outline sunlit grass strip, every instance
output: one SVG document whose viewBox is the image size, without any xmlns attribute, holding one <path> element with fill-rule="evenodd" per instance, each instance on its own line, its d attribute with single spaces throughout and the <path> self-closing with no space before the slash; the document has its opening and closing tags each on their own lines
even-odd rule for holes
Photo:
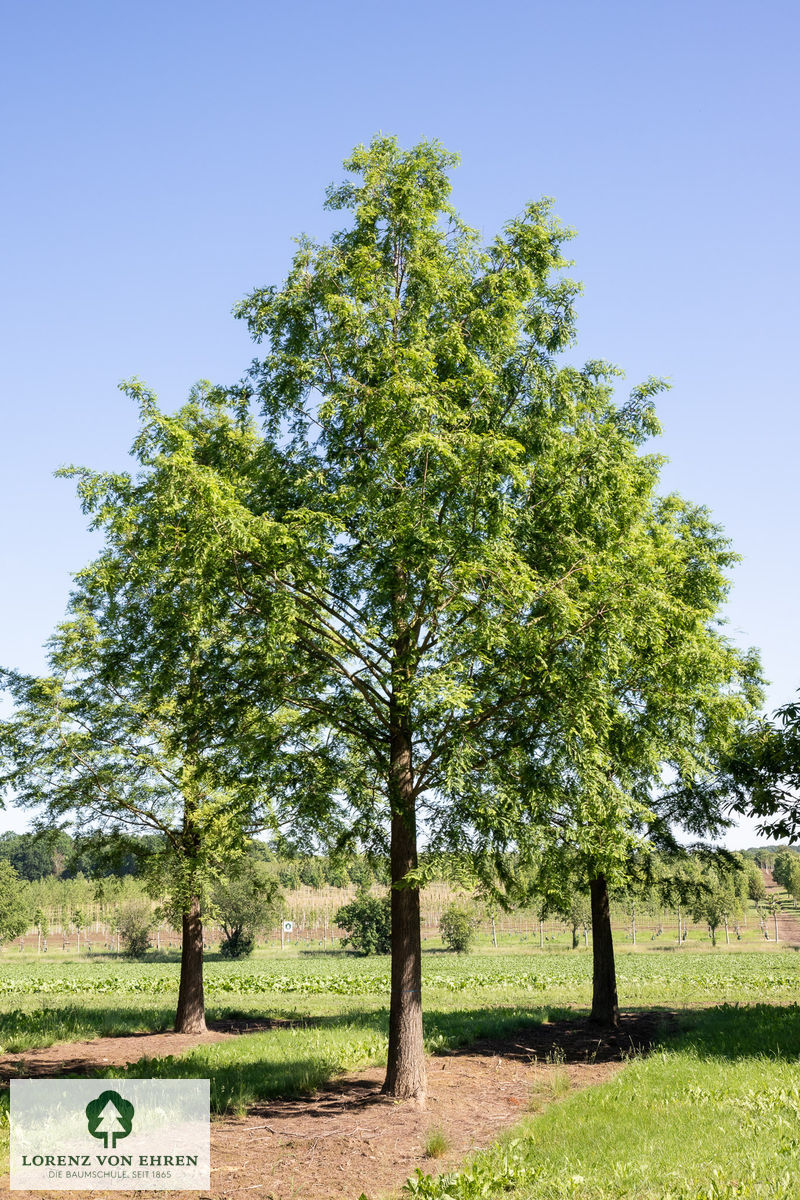
<svg viewBox="0 0 800 1200">
<path fill-rule="evenodd" d="M 142 1078 L 209 1078 L 211 1082 L 211 1106 L 214 1113 L 243 1112 L 256 1101 L 276 1097 L 288 1097 L 316 1090 L 342 1072 L 386 1062 L 388 1018 L 384 1010 L 356 1018 L 331 1017 L 309 1025 L 246 1035 L 225 1042 L 202 1046 L 181 1055 L 139 1060 L 125 1071 L 108 1072 Z M 485 1037 L 500 1038 L 522 1027 L 564 1015 L 563 1011 L 494 1009 L 432 1013 L 426 1020 L 426 1051 L 433 1053 L 461 1047 Z"/>
<path fill-rule="evenodd" d="M 632 1062 L 609 1083 L 570 1095 L 519 1125 L 511 1137 L 475 1157 L 463 1170 L 435 1178 L 419 1174 L 406 1185 L 406 1192 L 419 1200 L 475 1200 L 509 1194 L 520 1200 L 797 1200 L 800 1185 L 800 1008 L 758 1005 L 740 1009 L 726 1006 L 698 1016 L 696 1029 L 668 1048 Z"/>
</svg>

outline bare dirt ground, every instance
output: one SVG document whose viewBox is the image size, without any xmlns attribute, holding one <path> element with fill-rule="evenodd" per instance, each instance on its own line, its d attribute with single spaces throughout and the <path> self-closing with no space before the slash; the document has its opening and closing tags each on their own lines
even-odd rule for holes
<svg viewBox="0 0 800 1200">
<path fill-rule="evenodd" d="M 142 1058 L 180 1054 L 198 1045 L 214 1043 L 237 1035 L 262 1031 L 286 1025 L 290 1022 L 252 1019 L 239 1021 L 226 1020 L 210 1023 L 208 1032 L 202 1035 L 180 1034 L 169 1031 L 154 1033 L 138 1033 L 53 1045 L 49 1047 L 0 1055 L 0 1085 L 12 1078 L 34 1078 L 81 1073 L 92 1074 L 96 1071 L 112 1067 L 123 1067 Z"/>
<path fill-rule="evenodd" d="M 253 1107 L 245 1118 L 217 1120 L 211 1126 L 211 1186 L 208 1196 L 218 1200 L 346 1200 L 356 1200 L 363 1193 L 372 1200 L 397 1194 L 418 1166 L 426 1173 L 452 1169 L 469 1153 L 492 1142 L 502 1130 L 564 1092 L 602 1082 L 618 1071 L 631 1054 L 645 1052 L 674 1023 L 670 1013 L 624 1013 L 620 1029 L 609 1033 L 591 1029 L 582 1021 L 559 1021 L 526 1028 L 506 1042 L 487 1041 L 428 1060 L 429 1093 L 425 1110 L 412 1103 L 398 1104 L 379 1094 L 384 1072 L 377 1067 L 351 1074 L 309 1097 L 266 1102 Z M 425 1141 L 432 1129 L 443 1132 L 449 1143 L 448 1153 L 435 1160 L 425 1157 Z M 139 1192 L 71 1192 L 73 1197 L 114 1197 L 133 1199 Z M 167 1192 L 173 1200 L 198 1200 L 198 1192 Z M 19 1193 L 19 1197 L 57 1197 L 62 1193 Z"/>
</svg>

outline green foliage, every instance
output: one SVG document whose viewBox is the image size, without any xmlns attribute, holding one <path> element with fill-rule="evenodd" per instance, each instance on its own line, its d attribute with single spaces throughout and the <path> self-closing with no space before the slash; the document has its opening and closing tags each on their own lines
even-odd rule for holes
<svg viewBox="0 0 800 1200">
<path fill-rule="evenodd" d="M 472 906 L 452 902 L 441 914 L 439 925 L 443 943 L 450 949 L 460 954 L 464 954 L 468 952 L 480 923 L 480 917 Z"/>
<path fill-rule="evenodd" d="M 712 944 L 716 945 L 716 934 L 719 927 L 739 912 L 737 899 L 729 883 L 713 876 L 707 883 L 704 889 L 697 894 L 693 908 L 693 914 L 695 921 L 706 921 L 711 936 Z"/>
<path fill-rule="evenodd" d="M 222 957 L 235 959 L 246 957 L 252 954 L 255 948 L 255 935 L 240 929 L 236 929 L 222 940 L 219 950 Z"/>
<path fill-rule="evenodd" d="M 203 912 L 214 880 L 244 852 L 250 833 L 271 823 L 272 754 L 284 724 L 260 690 L 256 698 L 241 677 L 252 665 L 233 628 L 226 594 L 215 587 L 216 577 L 189 551 L 169 514 L 175 491 L 174 465 L 157 454 L 144 434 L 133 448 L 141 469 L 137 477 L 74 471 L 83 508 L 103 537 L 102 553 L 78 574 L 67 618 L 49 642 L 49 674 L 41 679 L 3 670 L 2 683 L 15 702 L 14 714 L 0 725 L 0 789 L 13 791 L 17 803 L 42 810 L 42 823 L 74 822 L 81 835 L 79 850 L 98 866 L 145 849 L 145 877 L 159 896 L 167 889 L 177 913 Z M 153 404 L 145 389 L 134 383 L 128 389 L 146 415 Z"/>
<path fill-rule="evenodd" d="M 124 955 L 129 958 L 136 959 L 144 957 L 150 946 L 152 930 L 155 922 L 151 906 L 145 902 L 131 902 L 123 907 L 118 917 L 118 929 L 120 936 Z"/>
<path fill-rule="evenodd" d="M 796 851 L 787 849 L 783 849 L 775 855 L 772 873 L 775 881 L 788 891 L 789 889 L 793 868 L 800 860 L 800 854 Z"/>
<path fill-rule="evenodd" d="M 37 836 L 29 833 L 18 834 L 9 832 L 0 835 L 0 858 L 8 861 L 22 878 L 30 881 L 39 880 L 48 875 L 64 873 L 70 873 L 68 865 L 73 846 L 72 839 L 65 832 L 53 829 L 46 831 L 44 835 Z"/>
<path fill-rule="evenodd" d="M 507 893 L 511 897 L 525 903 L 533 902 L 542 920 L 555 913 L 571 927 L 573 949 L 578 947 L 578 932 L 581 928 L 587 936 L 591 921 L 591 905 L 587 893 L 589 884 L 584 863 L 571 846 L 561 846 L 552 842 L 544 851 L 525 863 L 522 870 L 514 872 L 512 884 Z"/>
<path fill-rule="evenodd" d="M 747 884 L 747 898 L 757 903 L 764 901 L 766 897 L 766 889 L 762 872 L 759 866 L 751 858 L 744 859 Z"/>
<path fill-rule="evenodd" d="M 758 832 L 772 840 L 787 839 L 792 844 L 800 839 L 800 701 L 794 701 L 777 709 L 771 721 L 764 719 L 754 722 L 731 748 L 716 786 L 731 799 L 734 810 L 756 819 Z"/>
<path fill-rule="evenodd" d="M 36 907 L 32 914 L 32 920 L 34 925 L 37 930 L 40 937 L 46 938 L 49 931 L 49 922 L 45 913 L 41 907 Z"/>
<path fill-rule="evenodd" d="M 255 945 L 256 935 L 275 920 L 283 908 L 283 899 L 278 890 L 277 881 L 267 873 L 266 869 L 250 856 L 242 860 L 233 873 L 216 884 L 212 893 L 213 908 L 225 934 L 219 950 L 223 956 L 233 958 L 245 957 L 252 953 Z"/>
<path fill-rule="evenodd" d="M 436 1159 L 445 1156 L 451 1148 L 451 1142 L 446 1132 L 441 1129 L 435 1128 L 428 1131 L 425 1138 L 424 1151 L 426 1157 Z"/>
<path fill-rule="evenodd" d="M 347 935 L 343 940 L 343 944 L 350 946 L 359 953 L 364 955 L 377 954 L 388 954 L 391 949 L 391 907 L 389 897 L 379 898 L 372 896 L 363 888 L 353 901 L 339 909 L 335 915 L 334 920 L 339 927 L 345 930 Z"/>
<path fill-rule="evenodd" d="M 26 929 L 30 919 L 30 910 L 27 884 L 22 880 L 8 861 L 0 859 L 0 945 L 22 934 Z"/>
</svg>

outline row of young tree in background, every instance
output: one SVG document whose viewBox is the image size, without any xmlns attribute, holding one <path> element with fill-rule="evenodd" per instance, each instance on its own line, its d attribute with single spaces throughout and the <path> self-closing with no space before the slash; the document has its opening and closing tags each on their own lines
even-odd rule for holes
<svg viewBox="0 0 800 1200">
<path fill-rule="evenodd" d="M 513 902 L 516 884 L 503 865 L 510 851 L 541 872 L 541 894 L 557 897 L 577 887 L 589 896 L 593 937 L 593 1020 L 614 1025 L 619 1020 L 609 896 L 631 884 L 648 849 L 675 850 L 674 826 L 713 839 L 774 755 L 734 753 L 762 698 L 758 656 L 735 648 L 719 627 L 735 553 L 704 507 L 658 491 L 661 460 L 643 447 L 660 430 L 652 402 L 663 383 L 650 379 L 617 404 L 614 368 L 600 360 L 574 365 L 576 285 L 565 276 L 567 232 L 545 202 L 531 203 L 485 247 L 450 205 L 450 172 L 457 159 L 433 141 L 404 150 L 382 135 L 348 159 L 349 179 L 328 192 L 327 207 L 349 213 L 349 223 L 322 246 L 302 238 L 284 285 L 255 290 L 237 310 L 264 353 L 233 388 L 199 384 L 178 414 L 167 415 L 139 380 L 125 387 L 140 409 L 136 475 L 73 470 L 84 510 L 105 539 L 99 556 L 77 575 L 68 616 L 52 639 L 47 677 L 4 672 L 15 714 L 0 726 L 1 786 L 52 824 L 71 820 L 94 837 L 89 853 L 118 849 L 132 830 L 156 835 L 149 868 L 165 877 L 183 930 L 177 1029 L 203 1030 L 203 924 L 219 874 L 245 855 L 252 836 L 267 830 L 306 851 L 348 846 L 385 862 L 391 885 L 391 989 L 386 1090 L 396 1098 L 425 1097 L 421 992 L 420 891 L 431 871 L 418 855 L 418 825 L 431 853 L 458 852 L 495 903 Z"/>
<path fill-rule="evenodd" d="M 61 836 L 53 839 L 55 865 L 61 872 L 41 873 L 42 857 L 30 855 L 35 841 L 40 849 L 47 841 L 27 834 L 2 838 L 0 873 L 4 899 L 0 904 L 0 943 L 35 928 L 40 946 L 53 931 L 89 946 L 92 927 L 126 945 L 138 929 L 132 944 L 139 950 L 151 944 L 150 936 L 161 924 L 180 930 L 181 920 L 159 878 L 142 870 L 151 842 L 142 839 L 134 855 L 135 871 L 126 859 L 120 872 L 92 878 L 68 871 L 62 857 L 66 844 Z M 257 937 L 283 917 L 299 915 L 283 892 L 298 887 L 324 889 L 326 937 L 345 932 L 350 945 L 362 952 L 384 952 L 383 916 L 386 879 L 380 880 L 367 859 L 336 861 L 327 856 L 288 860 L 278 858 L 262 843 L 254 842 L 235 875 L 219 879 L 211 894 L 206 917 L 223 928 L 222 951 L 235 957 L 252 951 Z M 678 941 L 684 941 L 689 920 L 707 925 L 713 942 L 720 925 L 737 933 L 751 903 L 765 913 L 769 906 L 760 863 L 771 864 L 775 881 L 791 896 L 800 900 L 800 853 L 787 849 L 774 852 L 684 854 L 672 862 L 659 855 L 649 856 L 642 872 L 611 898 L 614 922 L 627 924 L 635 944 L 637 925 L 652 917 L 678 924 Z M 571 928 L 574 947 L 581 931 L 587 945 L 592 916 L 585 889 L 575 877 L 564 874 L 556 892 L 542 895 L 536 870 L 529 864 L 508 862 L 504 871 L 515 876 L 514 889 L 506 894 L 506 907 L 543 921 L 554 918 Z M 448 901 L 434 919 L 444 932 L 450 921 L 474 931 L 481 922 L 489 921 L 494 932 L 498 905 L 462 893 L 462 900 Z M 313 898 L 303 900 L 301 928 L 317 929 L 323 919 Z M 356 898 L 345 905 L 330 899 L 330 893 L 356 886 Z M 443 884 L 459 872 L 459 862 L 438 863 Z M 37 877 L 29 881 L 17 872 L 18 862 Z M 75 863 L 84 861 L 78 846 L 72 846 Z"/>
<path fill-rule="evenodd" d="M 80 951 L 82 934 L 85 949 L 91 949 L 91 933 L 104 931 L 109 949 L 120 948 L 133 957 L 141 956 L 154 943 L 160 949 L 160 928 L 182 931 L 182 914 L 173 893 L 154 877 L 140 878 L 130 875 L 87 878 L 80 873 L 70 878 L 50 876 L 31 882 L 21 878 L 7 859 L 0 858 L 0 945 L 33 929 L 37 938 L 37 948 L 47 950 L 47 937 L 52 931 L 75 940 L 75 950 Z M 256 935 L 283 914 L 285 904 L 276 879 L 253 854 L 242 860 L 233 876 L 219 876 L 209 894 L 208 910 L 222 930 L 220 949 L 223 954 L 235 958 L 252 951 Z"/>
</svg>

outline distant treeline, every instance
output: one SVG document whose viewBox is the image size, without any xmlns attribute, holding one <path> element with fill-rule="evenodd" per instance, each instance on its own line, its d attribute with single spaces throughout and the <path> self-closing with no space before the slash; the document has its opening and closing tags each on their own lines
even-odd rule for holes
<svg viewBox="0 0 800 1200">
<path fill-rule="evenodd" d="M 148 858 L 156 854 L 160 847 L 160 839 L 154 835 L 126 839 L 125 846 L 116 848 L 114 853 L 103 847 L 94 848 L 83 846 L 64 831 L 51 831 L 45 834 L 7 832 L 0 836 L 0 860 L 8 861 L 22 880 L 40 882 L 49 878 L 70 879 L 136 878 L 142 875 Z M 269 872 L 286 891 L 305 886 L 314 888 L 383 885 L 389 886 L 389 872 L 385 860 L 370 860 L 362 855 L 317 855 L 282 857 L 264 842 L 254 840 L 251 845 L 252 856 L 271 867 Z"/>
<path fill-rule="evenodd" d="M 51 830 L 44 833 L 5 833 L 0 836 L 0 861 L 8 861 L 21 879 L 34 883 L 43 883 L 49 880 L 106 881 L 110 885 L 115 880 L 139 881 L 145 873 L 147 864 L 160 850 L 160 839 L 156 836 L 129 837 L 112 848 L 102 843 L 96 846 L 81 843 L 62 830 Z M 281 855 L 265 841 L 252 840 L 250 855 L 267 867 L 269 876 L 276 880 L 282 890 L 293 891 L 303 886 L 316 889 L 358 887 L 390 884 L 386 859 L 372 859 L 358 854 Z M 778 846 L 774 848 L 755 847 L 741 852 L 735 858 L 748 859 L 761 868 L 773 872 L 776 881 L 795 894 L 800 876 L 800 855 L 792 847 Z M 790 883 L 791 865 L 795 873 Z"/>
</svg>

